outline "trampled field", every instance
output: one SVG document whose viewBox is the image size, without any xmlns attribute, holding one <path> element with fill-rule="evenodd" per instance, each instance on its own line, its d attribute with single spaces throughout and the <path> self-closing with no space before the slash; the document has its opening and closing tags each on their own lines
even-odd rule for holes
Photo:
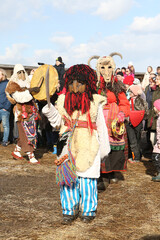
<svg viewBox="0 0 160 240">
<path fill-rule="evenodd" d="M 61 225 L 62 216 L 59 195 L 59 188 L 55 182 L 55 170 L 54 161 L 55 155 L 48 153 L 43 149 L 36 150 L 36 155 L 41 164 L 33 165 L 28 163 L 27 160 L 12 160 L 11 153 L 14 147 L 13 143 L 6 147 L 0 146 L 0 239 L 3 240 L 64 240 L 94 240 L 98 239 L 115 240 L 160 239 L 160 183 L 151 182 L 151 177 L 154 173 L 154 169 L 150 160 L 143 157 L 142 162 L 134 164 L 128 163 L 128 171 L 123 174 L 124 179 L 117 184 L 110 184 L 104 192 L 99 193 L 98 198 L 98 205 L 97 216 L 94 221 L 89 224 L 83 224 L 79 218 L 70 226 Z"/>
</svg>

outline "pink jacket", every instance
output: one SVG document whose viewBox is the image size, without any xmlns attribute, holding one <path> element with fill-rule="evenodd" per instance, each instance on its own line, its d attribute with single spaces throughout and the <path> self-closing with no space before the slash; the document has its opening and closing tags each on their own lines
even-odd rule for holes
<svg viewBox="0 0 160 240">
<path fill-rule="evenodd" d="M 132 73 L 130 74 L 129 75 L 130 76 L 132 76 L 134 78 L 135 75 Z M 129 76 L 126 74 L 124 74 L 124 78 L 127 76 Z"/>
</svg>

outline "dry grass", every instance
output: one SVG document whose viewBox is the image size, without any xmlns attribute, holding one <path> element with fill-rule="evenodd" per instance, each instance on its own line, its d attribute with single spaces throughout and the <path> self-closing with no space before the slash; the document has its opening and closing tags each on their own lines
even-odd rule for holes
<svg viewBox="0 0 160 240">
<path fill-rule="evenodd" d="M 84 224 L 78 219 L 70 226 L 61 225 L 61 209 L 59 195 L 59 189 L 55 182 L 55 176 L 54 155 L 51 153 L 47 153 L 42 149 L 37 150 L 36 154 L 40 161 L 40 165 L 30 165 L 26 160 L 20 161 L 13 160 L 10 154 L 14 146 L 10 145 L 5 148 L 0 146 L 0 239 L 5 240 L 66 240 L 94 240 L 98 239 L 117 240 L 149 240 L 160 239 L 160 199 L 159 195 L 160 189 L 160 183 L 155 183 L 151 181 L 151 177 L 154 173 L 154 169 L 151 162 L 147 159 L 143 159 L 141 163 L 132 164 L 128 163 L 128 171 L 124 174 L 124 180 L 116 184 L 109 185 L 106 191 L 99 194 L 97 217 L 91 224 Z"/>
</svg>

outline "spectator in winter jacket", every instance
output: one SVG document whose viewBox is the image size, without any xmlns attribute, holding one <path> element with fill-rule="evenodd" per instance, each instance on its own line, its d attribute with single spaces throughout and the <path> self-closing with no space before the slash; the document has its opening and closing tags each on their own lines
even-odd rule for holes
<svg viewBox="0 0 160 240">
<path fill-rule="evenodd" d="M 148 66 L 147 69 L 146 73 L 144 75 L 141 85 L 142 85 L 142 89 L 145 90 L 145 89 L 148 85 L 149 83 L 150 73 L 154 71 L 153 70 L 152 66 Z"/>
<path fill-rule="evenodd" d="M 59 88 L 57 92 L 61 92 L 63 90 L 64 84 L 65 83 L 64 80 L 65 69 L 65 65 L 62 60 L 62 57 L 58 57 L 56 60 L 56 64 L 54 66 L 56 69 L 58 73 L 59 79 Z"/>
<path fill-rule="evenodd" d="M 119 71 L 116 76 L 118 81 L 124 82 L 123 81 L 124 79 L 123 72 Z"/>
<path fill-rule="evenodd" d="M 148 105 L 149 113 L 150 111 L 150 116 L 148 116 L 148 118 L 152 118 L 151 116 L 152 102 L 153 93 L 156 89 L 156 74 L 152 73 L 149 76 L 149 85 L 146 86 L 145 90 L 146 100 Z M 150 124 L 148 127 L 148 119 L 146 119 L 145 124 L 146 136 L 148 145 L 150 145 L 152 142 L 152 145 L 154 145 L 154 143 L 155 133 L 151 131 L 151 129 Z M 151 152 L 153 150 L 152 148 L 153 146 L 151 148 Z M 152 137 L 150 136 L 153 135 Z"/>
<path fill-rule="evenodd" d="M 7 76 L 5 70 L 1 69 L 0 70 L 0 121 L 2 121 L 3 128 L 4 130 L 3 135 L 2 146 L 7 146 L 8 144 L 9 131 L 10 131 L 9 121 L 11 106 L 11 104 L 7 98 L 5 91 L 6 85 L 7 85 L 9 80 L 8 81 Z"/>
<path fill-rule="evenodd" d="M 156 134 L 157 132 L 156 136 L 157 135 L 156 143 L 153 150 L 152 159 L 154 164 L 156 168 L 157 174 L 157 176 L 152 177 L 152 181 L 156 182 L 160 182 L 160 99 L 156 100 L 153 104 L 154 106 L 154 110 L 157 115 L 158 115 L 157 121 Z"/>
<path fill-rule="evenodd" d="M 136 125 L 132 124 L 130 120 L 126 125 L 127 132 L 129 143 L 129 161 L 132 162 L 139 162 L 141 159 L 141 155 L 140 142 L 141 138 L 142 122 L 143 118 L 140 117 L 136 114 L 135 117 L 137 121 L 138 116 L 139 117 L 139 121 Z M 141 98 L 142 90 L 141 86 L 139 85 L 133 85 L 135 84 L 131 85 L 129 89 L 130 93 L 130 102 L 131 110 L 145 110 L 146 113 L 148 108 L 148 107 L 146 102 Z"/>
<path fill-rule="evenodd" d="M 126 95 L 128 100 L 130 97 L 129 89 L 132 84 L 133 84 L 134 80 L 135 79 L 131 76 L 126 76 L 123 81 L 124 84 L 126 88 Z"/>
<path fill-rule="evenodd" d="M 157 115 L 154 110 L 154 106 L 153 105 L 154 101 L 155 101 L 160 98 L 160 77 L 155 75 L 154 76 L 153 79 L 154 77 L 156 85 L 156 89 L 153 91 L 151 103 L 149 111 L 148 119 L 148 123 L 147 127 L 150 128 L 150 139 L 152 143 L 153 146 L 156 142 L 156 129 Z M 152 75 L 153 77 L 153 74 Z"/>
</svg>

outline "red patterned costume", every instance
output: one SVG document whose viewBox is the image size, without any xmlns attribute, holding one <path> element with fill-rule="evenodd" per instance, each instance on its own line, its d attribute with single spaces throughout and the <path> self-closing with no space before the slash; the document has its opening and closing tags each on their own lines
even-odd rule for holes
<svg viewBox="0 0 160 240">
<path fill-rule="evenodd" d="M 118 136 L 114 136 L 113 132 L 112 131 L 112 124 L 113 120 L 117 118 L 119 123 L 124 121 L 123 116 L 126 118 L 129 116 L 130 108 L 129 102 L 126 97 L 125 90 L 123 83 L 122 83 L 118 81 L 113 81 L 113 77 L 111 82 L 110 82 L 104 85 L 100 84 L 100 87 L 103 86 L 103 88 L 99 88 L 98 93 L 104 95 L 106 95 L 107 99 L 107 103 L 104 107 L 104 110 L 103 110 L 107 127 L 108 127 L 109 138 L 111 149 L 111 151 L 109 155 L 103 160 L 102 165 L 101 171 L 102 173 L 106 173 L 118 171 L 125 171 L 126 169 L 126 161 L 128 157 L 128 150 L 127 152 L 128 147 L 126 134 L 125 131 L 122 135 Z"/>
<path fill-rule="evenodd" d="M 124 120 L 129 117 L 130 108 L 129 101 L 127 100 L 125 92 L 126 92 L 125 86 L 122 82 L 117 80 L 114 76 L 116 66 L 112 56 L 118 55 L 122 58 L 121 54 L 117 53 L 112 53 L 108 56 L 103 57 L 95 56 L 91 57 L 88 62 L 89 66 L 92 59 L 98 59 L 96 67 L 97 71 L 98 81 L 98 93 L 102 95 L 107 97 L 107 103 L 104 107 L 103 111 L 106 123 L 108 129 L 109 139 L 111 150 L 108 156 L 103 159 L 101 167 L 101 173 L 110 173 L 110 179 L 115 179 L 114 174 L 115 171 L 126 171 L 126 161 L 128 157 L 128 147 L 127 136 L 125 128 Z"/>
</svg>

